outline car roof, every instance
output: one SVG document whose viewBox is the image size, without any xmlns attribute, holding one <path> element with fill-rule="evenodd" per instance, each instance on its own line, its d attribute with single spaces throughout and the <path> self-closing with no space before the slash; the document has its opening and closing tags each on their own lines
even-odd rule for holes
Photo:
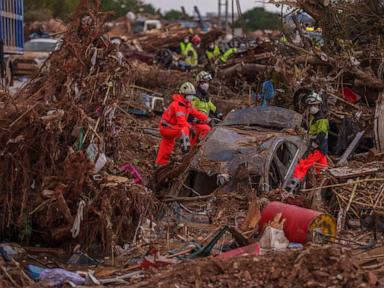
<svg viewBox="0 0 384 288">
<path fill-rule="evenodd" d="M 292 129 L 296 127 L 300 127 L 302 122 L 302 115 L 292 110 L 289 110 L 281 107 L 271 106 L 266 107 L 258 106 L 256 107 L 249 107 L 240 109 L 236 111 L 230 112 L 225 119 L 220 125 L 225 126 L 241 125 L 244 126 L 258 126 L 267 128 L 278 129 L 284 129 L 288 128 Z"/>
<path fill-rule="evenodd" d="M 58 39 L 50 38 L 35 38 L 37 39 L 33 39 L 28 42 L 38 42 L 42 43 L 40 42 L 51 43 L 58 43 L 59 41 Z"/>
</svg>

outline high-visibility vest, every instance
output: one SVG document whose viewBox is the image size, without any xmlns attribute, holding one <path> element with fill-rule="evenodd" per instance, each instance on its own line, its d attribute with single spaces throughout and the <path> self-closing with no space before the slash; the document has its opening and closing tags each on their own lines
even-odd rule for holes
<svg viewBox="0 0 384 288">
<path fill-rule="evenodd" d="M 319 142 L 318 145 L 318 149 L 322 151 L 323 155 L 328 153 L 328 141 L 329 123 L 328 119 L 327 119 L 322 115 L 318 115 L 316 119 L 314 115 L 310 115 L 309 122 L 309 129 L 308 133 L 312 141 Z M 322 138 L 320 134 L 324 134 Z"/>
<path fill-rule="evenodd" d="M 191 47 L 192 49 L 192 43 L 190 42 L 186 43 L 182 42 L 180 42 L 180 47 L 181 55 L 184 57 L 186 57 Z"/>
<path fill-rule="evenodd" d="M 209 116 L 210 112 L 215 113 L 217 109 L 216 107 L 210 100 L 206 101 L 202 100 L 195 96 L 194 98 L 193 96 L 192 104 L 197 110 Z"/>
<path fill-rule="evenodd" d="M 220 50 L 218 46 L 215 46 L 213 51 L 208 50 L 206 51 L 206 55 L 209 61 L 210 59 L 215 60 L 219 57 L 221 53 L 220 54 Z"/>
<path fill-rule="evenodd" d="M 186 54 L 185 63 L 191 66 L 197 66 L 198 64 L 198 55 L 196 51 L 193 47 L 192 44 L 187 51 Z M 189 52 L 192 52 L 192 56 L 188 56 Z"/>
<path fill-rule="evenodd" d="M 222 63 L 226 63 L 229 58 L 237 51 L 237 48 L 231 48 L 227 50 L 220 58 L 220 59 Z"/>
</svg>

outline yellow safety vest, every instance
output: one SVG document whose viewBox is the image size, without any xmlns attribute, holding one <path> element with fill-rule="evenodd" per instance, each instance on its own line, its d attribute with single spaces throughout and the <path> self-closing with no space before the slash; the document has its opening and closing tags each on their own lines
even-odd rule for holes
<svg viewBox="0 0 384 288">
<path fill-rule="evenodd" d="M 193 97 L 192 104 L 197 110 L 209 116 L 210 112 L 215 113 L 217 108 L 216 107 L 209 99 L 209 101 L 205 101 L 201 100 L 197 97 Z"/>
<path fill-rule="evenodd" d="M 193 47 L 192 44 L 187 51 L 186 54 L 185 63 L 191 66 L 197 66 L 198 64 L 198 55 L 196 51 Z M 192 56 L 188 56 L 188 55 L 190 51 L 192 52 Z"/>
<path fill-rule="evenodd" d="M 215 46 L 213 51 L 208 50 L 206 51 L 206 55 L 209 61 L 210 59 L 215 60 L 219 58 L 220 56 L 220 50 L 218 46 Z"/>
<path fill-rule="evenodd" d="M 184 57 L 186 57 L 191 47 L 192 49 L 192 43 L 190 42 L 186 43 L 182 42 L 180 42 L 180 47 L 181 55 Z"/>
</svg>

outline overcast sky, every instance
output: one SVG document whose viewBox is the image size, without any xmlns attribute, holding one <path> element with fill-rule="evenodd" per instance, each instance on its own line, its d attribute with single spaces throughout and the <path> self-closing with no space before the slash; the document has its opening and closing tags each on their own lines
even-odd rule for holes
<svg viewBox="0 0 384 288">
<path fill-rule="evenodd" d="M 208 12 L 218 12 L 218 0 L 144 0 L 144 2 L 153 4 L 156 8 L 160 8 L 163 12 L 172 9 L 180 10 L 180 7 L 183 6 L 185 7 L 188 13 L 193 13 L 193 6 L 198 6 L 201 12 L 204 16 Z M 244 12 L 257 6 L 262 6 L 261 2 L 260 4 L 255 2 L 260 2 L 262 1 L 248 0 L 240 0 L 241 8 L 243 12 Z M 275 6 L 270 4 L 266 4 L 266 8 L 271 11 L 277 11 Z M 229 11 L 231 11 L 231 4 L 232 0 L 228 0 L 229 6 Z M 226 0 L 222 0 L 223 3 Z M 224 12 L 224 6 L 222 10 Z"/>
</svg>

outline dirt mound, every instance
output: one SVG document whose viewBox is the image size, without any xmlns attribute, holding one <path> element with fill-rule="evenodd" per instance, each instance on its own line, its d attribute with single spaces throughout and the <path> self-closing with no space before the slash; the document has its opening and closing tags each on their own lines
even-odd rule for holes
<svg viewBox="0 0 384 288">
<path fill-rule="evenodd" d="M 7 102 L 3 113 L 7 115 L 0 122 L 0 146 L 2 152 L 0 156 L 0 201 L 0 238 L 19 241 L 43 242 L 47 245 L 61 245 L 74 238 L 87 247 L 96 242 L 105 250 L 122 239 L 131 239 L 140 220 L 152 214 L 156 206 L 156 198 L 138 181 L 132 182 L 132 173 L 121 171 L 122 165 L 130 165 L 128 169 L 150 175 L 152 167 L 145 159 L 153 159 L 150 155 L 153 138 L 141 132 L 144 127 L 151 126 L 151 122 L 130 116 L 125 110 L 139 105 L 129 88 L 135 81 L 131 66 L 121 56 L 116 46 L 103 37 L 103 24 L 108 14 L 101 12 L 100 1 L 82 1 L 67 30 L 60 50 L 53 53 L 39 73 L 12 101 Z M 107 160 L 105 167 L 98 172 L 94 171 L 96 162 L 104 155 Z M 111 180 L 111 174 L 125 177 Z"/>
<path fill-rule="evenodd" d="M 300 252 L 289 252 L 273 254 L 253 258 L 248 257 L 233 259 L 226 261 L 211 258 L 187 262 L 180 265 L 174 265 L 162 270 L 133 287 L 272 287 L 362 287 L 369 287 L 363 271 L 353 261 L 350 252 L 334 247 L 311 246 Z"/>
</svg>

